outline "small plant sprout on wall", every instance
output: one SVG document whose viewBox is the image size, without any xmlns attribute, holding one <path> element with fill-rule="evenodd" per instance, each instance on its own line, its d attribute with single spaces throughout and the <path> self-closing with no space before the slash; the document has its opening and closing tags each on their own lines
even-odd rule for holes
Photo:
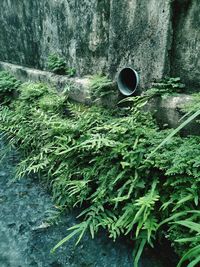
<svg viewBox="0 0 200 267">
<path fill-rule="evenodd" d="M 73 68 L 68 68 L 65 59 L 59 56 L 58 54 L 54 53 L 55 54 L 50 54 L 47 61 L 47 69 L 52 72 L 56 74 L 63 75 L 69 75 L 67 76 L 72 77 L 76 74 L 76 70 Z"/>
</svg>

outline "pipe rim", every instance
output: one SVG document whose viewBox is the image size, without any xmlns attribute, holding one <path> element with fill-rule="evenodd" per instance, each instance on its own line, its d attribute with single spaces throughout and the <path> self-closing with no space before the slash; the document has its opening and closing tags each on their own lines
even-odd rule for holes
<svg viewBox="0 0 200 267">
<path fill-rule="evenodd" d="M 118 88 L 121 93 L 126 96 L 130 96 L 133 95 L 137 88 L 139 83 L 139 76 L 137 72 L 137 71 L 130 67 L 123 67 L 125 68 L 121 68 L 119 72 L 118 71 L 117 80 Z M 133 87 L 133 88 L 130 89 L 130 87 L 124 83 L 122 82 L 121 77 L 120 77 L 125 70 L 128 70 L 132 72 L 134 76 L 134 81 L 135 79 L 134 83 L 135 83 Z"/>
</svg>

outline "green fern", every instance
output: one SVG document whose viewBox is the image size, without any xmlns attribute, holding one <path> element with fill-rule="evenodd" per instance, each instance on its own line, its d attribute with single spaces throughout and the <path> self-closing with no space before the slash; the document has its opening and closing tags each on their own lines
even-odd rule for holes
<svg viewBox="0 0 200 267">
<path fill-rule="evenodd" d="M 61 57 L 55 53 L 54 54 L 50 54 L 47 61 L 47 66 L 48 70 L 49 70 L 54 73 L 64 75 L 62 74 L 66 74 L 66 63 L 65 59 Z"/>
<path fill-rule="evenodd" d="M 9 73 L 5 71 L 0 71 L 0 103 L 6 102 L 9 103 L 17 93 L 19 86 L 20 88 L 21 82 L 22 81 L 17 80 L 14 76 Z"/>
<path fill-rule="evenodd" d="M 199 172 L 200 162 L 199 137 L 192 136 L 183 138 L 178 135 L 178 130 L 160 130 L 150 114 L 141 109 L 152 96 L 147 95 L 131 99 L 128 115 L 123 109 L 117 108 L 110 110 L 96 106 L 90 107 L 69 102 L 67 96 L 57 93 L 46 84 L 25 83 L 18 88 L 18 96 L 9 103 L 3 103 L 0 108 L 0 129 L 10 146 L 20 150 L 21 160 L 18 166 L 17 178 L 21 177 L 27 174 L 37 174 L 51 190 L 55 203 L 62 211 L 74 208 L 78 206 L 84 208 L 79 217 L 80 222 L 69 229 L 69 234 L 53 248 L 53 252 L 70 239 L 76 237 L 79 244 L 86 231 L 90 232 L 92 239 L 100 229 L 105 229 L 113 240 L 124 234 L 134 241 L 134 265 L 137 266 L 143 250 L 148 245 L 153 246 L 158 235 L 169 240 L 177 253 L 182 259 L 179 266 L 188 259 L 191 265 L 198 264 L 199 242 L 199 198 L 200 176 Z M 103 79 L 103 83 L 107 86 L 110 82 Z M 96 85 L 103 84 L 101 79 Z"/>
<path fill-rule="evenodd" d="M 101 75 L 95 75 L 90 77 L 90 81 L 91 95 L 94 100 L 96 99 L 96 100 L 100 98 L 104 97 L 113 93 L 115 88 L 114 85 L 114 83 L 108 77 Z"/>
</svg>

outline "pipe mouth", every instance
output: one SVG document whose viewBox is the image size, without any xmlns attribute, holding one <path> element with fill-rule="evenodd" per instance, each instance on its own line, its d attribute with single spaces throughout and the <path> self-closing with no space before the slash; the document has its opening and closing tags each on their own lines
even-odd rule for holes
<svg viewBox="0 0 200 267">
<path fill-rule="evenodd" d="M 118 74 L 117 80 L 118 88 L 121 93 L 126 96 L 130 96 L 136 91 L 139 81 L 139 76 L 137 72 L 133 69 L 129 67 L 128 67 L 121 69 Z"/>
</svg>

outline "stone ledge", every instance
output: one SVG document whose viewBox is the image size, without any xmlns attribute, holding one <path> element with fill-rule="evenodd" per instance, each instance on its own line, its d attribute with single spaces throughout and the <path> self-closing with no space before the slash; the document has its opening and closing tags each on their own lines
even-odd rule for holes
<svg viewBox="0 0 200 267">
<path fill-rule="evenodd" d="M 50 72 L 34 69 L 29 68 L 0 61 L 0 70 L 5 70 L 10 72 L 17 78 L 25 82 L 26 81 L 45 82 L 51 85 L 55 86 L 58 91 L 61 91 L 68 87 L 70 88 L 69 93 L 69 97 L 75 101 L 86 104 L 92 104 L 91 93 L 89 84 L 90 82 L 88 76 L 80 77 L 70 78 L 66 76 L 56 75 Z M 151 100 L 149 104 L 147 109 L 154 114 L 158 122 L 162 126 L 166 124 L 171 128 L 175 128 L 181 123 L 180 120 L 184 114 L 181 110 L 181 107 L 192 99 L 191 95 L 181 94 L 177 96 L 170 96 L 166 98 L 157 97 L 157 98 Z M 116 106 L 119 99 L 117 89 L 115 94 L 109 97 L 98 102 L 98 104 L 102 104 L 111 107 Z M 200 127 L 196 122 L 192 122 L 181 131 L 185 134 L 200 134 Z"/>
<path fill-rule="evenodd" d="M 161 127 L 165 126 L 171 128 L 175 128 L 179 126 L 183 121 L 181 119 L 184 115 L 184 111 L 183 113 L 182 109 L 184 105 L 192 100 L 192 95 L 182 94 L 180 94 L 176 96 L 169 96 L 165 98 L 161 97 L 157 97 L 151 100 L 148 105 L 147 109 L 154 114 L 155 117 L 157 121 Z M 200 134 L 200 127 L 196 120 L 194 120 L 182 129 L 181 132 L 184 135 L 189 135 L 193 134 L 198 135 Z"/>
<path fill-rule="evenodd" d="M 86 104 L 90 104 L 91 102 L 90 92 L 89 87 L 89 78 L 87 77 L 77 78 L 70 78 L 66 76 L 56 75 L 50 72 L 25 67 L 0 61 L 0 70 L 3 70 L 8 71 L 14 75 L 17 78 L 23 81 L 24 82 L 28 81 L 41 82 L 45 82 L 56 87 L 57 90 L 60 91 L 64 90 L 66 87 L 70 87 L 69 93 L 69 97 L 75 101 Z"/>
<path fill-rule="evenodd" d="M 89 76 L 79 77 L 75 77 L 71 78 L 67 76 L 63 75 L 57 75 L 53 73 L 46 71 L 35 69 L 30 68 L 5 62 L 0 61 L 0 70 L 8 71 L 14 75 L 17 79 L 19 79 L 24 82 L 30 81 L 37 82 L 44 82 L 54 86 L 59 92 L 63 91 L 65 88 L 69 89 L 69 98 L 77 102 L 82 103 L 87 105 L 91 105 L 94 101 L 92 99 L 91 95 L 90 82 Z M 118 91 L 116 86 L 116 94 L 111 95 L 105 98 L 99 99 L 95 101 L 99 105 L 103 105 L 108 107 L 112 107 L 117 105 L 118 99 Z"/>
</svg>

